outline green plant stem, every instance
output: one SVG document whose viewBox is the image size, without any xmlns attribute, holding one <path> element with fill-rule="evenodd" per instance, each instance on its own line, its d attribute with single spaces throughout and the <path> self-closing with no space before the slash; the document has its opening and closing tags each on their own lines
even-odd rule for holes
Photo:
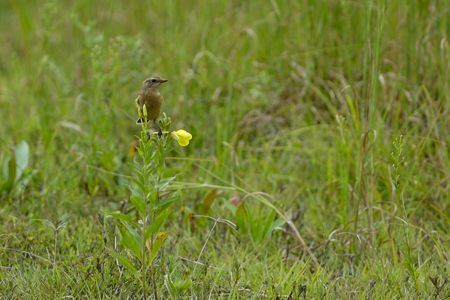
<svg viewBox="0 0 450 300">
<path fill-rule="evenodd" d="M 147 225 L 148 221 L 148 217 L 150 209 L 147 189 L 148 183 L 148 174 L 145 174 L 144 178 L 145 196 L 144 194 L 145 211 L 144 215 L 138 218 L 142 220 L 141 233 L 143 241 L 142 246 L 141 269 L 141 276 L 143 292 L 143 298 L 146 299 L 148 298 L 147 291 L 147 270 L 146 251 L 147 253 L 146 244 L 144 238 Z M 149 141 L 146 135 L 147 133 L 147 126 L 145 121 L 142 125 L 140 141 L 140 147 L 142 152 L 141 156 L 142 162 L 142 171 L 146 172 L 146 168 L 149 162 L 148 153 L 148 145 Z"/>
<path fill-rule="evenodd" d="M 155 184 L 156 189 L 155 192 L 155 205 L 158 205 L 160 202 L 160 195 L 159 184 L 161 180 L 162 175 L 162 171 L 165 165 L 165 156 L 166 144 L 167 140 L 165 135 L 161 136 L 163 137 L 157 139 L 158 147 L 158 152 L 157 163 L 158 161 L 157 170 L 157 174 Z M 158 298 L 155 268 L 152 260 L 150 263 L 151 279 L 153 287 L 153 291 L 154 299 L 157 300 Z M 153 242 L 155 238 L 155 234 L 153 232 L 151 235 L 151 245 L 150 249 L 153 249 Z M 155 218 L 155 210 L 152 210 L 151 215 L 153 221 Z"/>
</svg>

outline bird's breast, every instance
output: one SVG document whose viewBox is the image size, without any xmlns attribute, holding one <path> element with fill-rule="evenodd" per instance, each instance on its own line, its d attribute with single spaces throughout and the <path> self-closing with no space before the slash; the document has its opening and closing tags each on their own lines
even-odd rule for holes
<svg viewBox="0 0 450 300">
<path fill-rule="evenodd" d="M 142 106 L 145 104 L 149 117 L 149 119 L 156 119 L 159 115 L 161 106 L 163 99 L 163 97 L 158 93 L 160 92 L 149 91 L 151 92 L 142 92 L 139 97 L 139 105 Z"/>
</svg>

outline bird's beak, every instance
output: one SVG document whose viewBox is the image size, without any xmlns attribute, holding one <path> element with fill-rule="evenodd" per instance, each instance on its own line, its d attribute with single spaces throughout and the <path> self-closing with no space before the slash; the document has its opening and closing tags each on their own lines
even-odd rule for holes
<svg viewBox="0 0 450 300">
<path fill-rule="evenodd" d="M 168 82 L 168 80 L 166 79 L 161 79 L 160 82 L 163 83 Z"/>
</svg>

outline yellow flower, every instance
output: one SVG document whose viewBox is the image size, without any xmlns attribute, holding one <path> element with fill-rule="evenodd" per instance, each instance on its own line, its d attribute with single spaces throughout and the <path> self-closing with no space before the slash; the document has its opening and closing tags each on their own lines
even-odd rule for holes
<svg viewBox="0 0 450 300">
<path fill-rule="evenodd" d="M 180 129 L 181 130 L 173 131 L 171 133 L 171 137 L 178 142 L 179 145 L 183 147 L 187 146 L 192 138 L 192 135 L 188 132 L 184 130 Z"/>
<path fill-rule="evenodd" d="M 165 232 L 158 232 L 157 236 L 156 234 L 156 239 L 161 240 L 161 239 L 165 239 L 167 237 L 167 233 Z"/>
</svg>

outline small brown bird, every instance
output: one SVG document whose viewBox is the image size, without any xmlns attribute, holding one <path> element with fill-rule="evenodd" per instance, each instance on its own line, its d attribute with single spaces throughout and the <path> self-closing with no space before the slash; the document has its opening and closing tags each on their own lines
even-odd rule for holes
<svg viewBox="0 0 450 300">
<path fill-rule="evenodd" d="M 163 83 L 168 81 L 157 76 L 146 79 L 143 83 L 142 88 L 138 96 L 135 101 L 138 108 L 143 112 L 143 106 L 145 103 L 147 114 L 147 121 L 151 121 L 154 125 L 159 116 L 163 99 L 159 92 L 158 87 Z M 138 124 L 144 123 L 144 119 L 140 118 L 135 122 Z"/>
</svg>

